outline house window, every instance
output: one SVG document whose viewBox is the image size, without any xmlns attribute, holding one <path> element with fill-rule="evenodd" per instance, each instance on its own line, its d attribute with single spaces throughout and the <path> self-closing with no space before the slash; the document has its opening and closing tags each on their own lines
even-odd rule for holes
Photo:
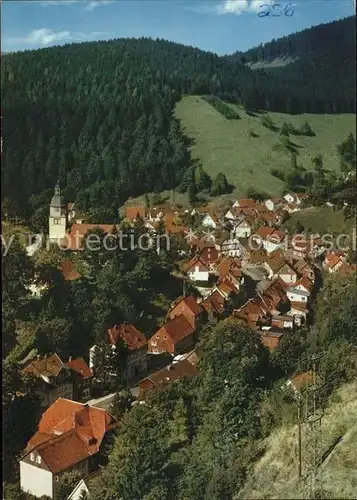
<svg viewBox="0 0 357 500">
<path fill-rule="evenodd" d="M 158 335 L 157 333 L 156 338 L 159 339 L 160 337 L 159 333 Z"/>
<path fill-rule="evenodd" d="M 41 464 L 41 457 L 39 456 L 37 456 L 36 461 L 37 464 Z"/>
<path fill-rule="evenodd" d="M 54 218 L 54 225 L 60 225 L 61 223 L 61 218 Z"/>
<path fill-rule="evenodd" d="M 35 457 L 33 453 L 30 453 L 30 459 L 32 462 L 35 461 Z"/>
</svg>

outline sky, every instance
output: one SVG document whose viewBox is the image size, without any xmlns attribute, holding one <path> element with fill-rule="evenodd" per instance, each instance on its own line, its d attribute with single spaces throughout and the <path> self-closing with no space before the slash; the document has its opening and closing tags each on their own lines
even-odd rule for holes
<svg viewBox="0 0 357 500">
<path fill-rule="evenodd" d="M 289 2 L 284 0 L 98 0 L 32 0 L 26 1 L 2 0 L 1 33 L 1 52 L 35 49 L 75 42 L 130 37 L 144 37 L 161 38 L 211 51 L 220 55 L 232 53 L 238 50 L 244 51 L 252 47 L 306 28 L 346 17 L 355 14 L 355 0 L 292 0 L 291 5 L 290 16 L 285 16 L 283 10 Z M 260 17 L 258 13 L 265 10 L 264 4 L 272 4 L 277 2 L 281 5 L 282 16 L 274 17 L 270 16 Z"/>
</svg>

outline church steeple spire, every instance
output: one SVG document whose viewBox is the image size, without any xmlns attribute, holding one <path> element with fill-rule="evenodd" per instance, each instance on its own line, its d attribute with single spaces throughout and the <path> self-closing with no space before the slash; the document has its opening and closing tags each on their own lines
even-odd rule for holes
<svg viewBox="0 0 357 500">
<path fill-rule="evenodd" d="M 55 186 L 54 193 L 50 203 L 49 226 L 49 236 L 51 241 L 61 240 L 65 236 L 66 232 L 66 206 L 64 198 L 61 194 L 60 184 L 58 180 Z"/>
<path fill-rule="evenodd" d="M 56 195 L 60 196 L 61 192 L 60 194 L 61 189 L 60 191 L 60 184 L 58 179 L 57 182 L 55 186 L 55 191 L 54 189 L 55 195 Z"/>
</svg>

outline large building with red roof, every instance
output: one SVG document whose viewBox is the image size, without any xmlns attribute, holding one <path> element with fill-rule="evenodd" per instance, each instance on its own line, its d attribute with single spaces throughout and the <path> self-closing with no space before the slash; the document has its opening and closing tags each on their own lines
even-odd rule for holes
<svg viewBox="0 0 357 500">
<path fill-rule="evenodd" d="M 90 397 L 91 389 L 92 372 L 83 358 L 70 359 L 65 364 L 55 352 L 54 354 L 46 355 L 32 360 L 23 368 L 23 372 L 35 380 L 35 390 L 40 399 L 41 407 L 46 408 L 49 406 L 59 397 L 64 397 L 68 399 L 86 400 Z"/>
<path fill-rule="evenodd" d="M 38 430 L 29 441 L 20 462 L 20 484 L 22 490 L 37 497 L 46 495 L 51 498 L 56 498 L 56 487 L 61 475 L 65 472 L 76 470 L 82 473 L 84 478 L 98 467 L 100 455 L 107 436 L 116 426 L 116 422 L 110 414 L 105 410 L 65 399 L 59 398 L 43 414 L 38 426 Z"/>
<path fill-rule="evenodd" d="M 204 320 L 204 311 L 200 305 L 197 302 L 194 296 L 188 296 L 186 297 L 181 297 L 177 300 L 175 304 L 169 312 L 168 319 L 173 319 L 178 316 L 184 315 L 187 320 L 195 330 Z"/>
<path fill-rule="evenodd" d="M 108 329 L 108 341 L 113 346 L 117 346 L 119 342 L 123 342 L 123 343 L 127 350 L 125 361 L 125 371 L 124 373 L 127 380 L 131 380 L 139 375 L 143 376 L 147 369 L 147 355 L 148 343 L 146 338 L 143 333 L 138 330 L 134 325 L 125 322 L 119 325 L 114 325 L 112 328 Z"/>
<path fill-rule="evenodd" d="M 149 346 L 148 351 L 153 354 L 168 353 L 174 355 L 184 353 L 194 348 L 194 335 L 195 329 L 182 313 L 169 321 L 160 328 L 156 332 L 149 340 Z"/>
</svg>

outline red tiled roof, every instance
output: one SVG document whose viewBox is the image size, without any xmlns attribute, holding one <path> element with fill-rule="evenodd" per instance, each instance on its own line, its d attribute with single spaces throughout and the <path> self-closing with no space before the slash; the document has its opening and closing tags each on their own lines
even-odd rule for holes
<svg viewBox="0 0 357 500">
<path fill-rule="evenodd" d="M 179 304 L 183 303 L 188 310 L 195 316 L 197 316 L 202 313 L 202 310 L 200 306 L 197 302 L 194 296 L 191 295 L 186 297 L 181 297 L 175 304 L 170 311 L 170 313 L 174 311 L 174 310 Z"/>
<path fill-rule="evenodd" d="M 216 265 L 216 269 L 219 274 L 219 275 L 222 279 L 224 277 L 230 273 L 234 276 L 236 277 L 240 277 L 241 275 L 241 265 L 242 263 L 240 259 L 229 256 L 224 256 Z"/>
<path fill-rule="evenodd" d="M 92 377 L 93 375 L 91 370 L 83 358 L 78 358 L 70 360 L 69 361 L 65 363 L 65 365 L 74 371 L 83 379 L 87 379 Z"/>
<path fill-rule="evenodd" d="M 172 224 L 166 224 L 165 228 L 167 232 L 168 233 L 173 234 L 184 233 L 188 232 L 189 228 L 185 226 L 178 225 Z"/>
<path fill-rule="evenodd" d="M 216 290 L 208 296 L 202 303 L 202 305 L 205 309 L 207 312 L 211 312 L 213 309 L 216 313 L 221 314 L 224 312 L 225 308 L 225 300 L 223 296 Z"/>
<path fill-rule="evenodd" d="M 109 341 L 112 345 L 116 345 L 120 338 L 127 346 L 129 350 L 134 350 L 139 349 L 147 345 L 147 341 L 144 335 L 137 329 L 133 325 L 124 323 L 120 325 L 116 325 L 108 330 L 108 335 Z"/>
<path fill-rule="evenodd" d="M 164 325 L 161 328 L 165 330 L 166 334 L 170 337 L 175 344 L 179 342 L 194 332 L 194 329 L 188 321 L 184 315 L 180 315 L 170 320 Z"/>
<path fill-rule="evenodd" d="M 332 268 L 336 266 L 335 265 L 341 261 L 341 257 L 340 256 L 335 254 L 336 253 L 330 253 L 332 254 L 328 254 L 325 259 L 325 264 L 329 266 L 328 267 Z"/>
<path fill-rule="evenodd" d="M 307 307 L 306 303 L 298 302 L 294 301 L 290 301 L 290 303 L 291 309 L 295 309 L 301 312 L 307 312 Z"/>
<path fill-rule="evenodd" d="M 42 358 L 31 361 L 23 370 L 25 372 L 32 375 L 39 377 L 43 376 L 50 377 L 57 377 L 64 365 L 63 363 L 57 354 L 53 354 L 51 355 L 42 357 Z"/>
<path fill-rule="evenodd" d="M 127 207 L 126 210 L 126 218 L 130 220 L 134 220 L 138 217 L 144 218 L 145 216 L 146 211 L 144 206 L 137 206 L 135 207 Z"/>
<path fill-rule="evenodd" d="M 266 346 L 270 351 L 273 351 L 277 348 L 280 343 L 283 336 L 283 333 L 270 333 L 269 331 L 265 332 L 266 331 L 260 331 L 259 333 L 261 341 L 265 347 Z"/>
<path fill-rule="evenodd" d="M 81 277 L 81 276 L 76 270 L 71 260 L 67 259 L 64 259 L 61 264 L 61 268 L 60 268 L 64 278 L 67 281 L 72 281 L 77 279 Z"/>
<path fill-rule="evenodd" d="M 201 260 L 198 256 L 194 256 L 184 267 L 186 271 L 187 272 L 194 267 L 197 266 L 199 267 L 199 271 L 209 271 L 209 268 L 206 263 Z"/>
<path fill-rule="evenodd" d="M 237 294 L 238 292 L 236 287 L 228 280 L 223 280 L 217 285 L 217 289 L 222 292 L 226 295 L 228 296 L 232 294 Z"/>
<path fill-rule="evenodd" d="M 71 226 L 71 234 L 75 235 L 77 234 L 82 236 L 86 235 L 87 232 L 91 230 L 95 230 L 99 229 L 103 231 L 104 233 L 109 234 L 113 232 L 114 226 L 113 224 L 78 224 L 76 223 Z"/>
<path fill-rule="evenodd" d="M 86 446 L 77 434 L 75 430 L 71 430 L 66 433 L 59 436 L 54 436 L 37 446 L 36 450 L 51 472 L 55 474 L 64 470 L 88 458 L 90 455 Z"/>
<path fill-rule="evenodd" d="M 257 235 L 260 236 L 263 240 L 267 240 L 273 233 L 274 232 L 274 228 L 267 226 L 260 226 L 258 230 L 256 232 Z"/>
<path fill-rule="evenodd" d="M 194 365 L 187 359 L 183 359 L 164 368 L 150 375 L 145 379 L 141 381 L 139 385 L 143 383 L 144 381 L 149 380 L 153 385 L 157 389 L 161 388 L 167 384 L 174 381 L 187 377 L 192 377 L 198 375 L 198 372 Z"/>
<path fill-rule="evenodd" d="M 282 280 L 278 276 L 278 278 L 274 280 L 264 292 L 262 295 L 262 299 L 268 308 L 270 312 L 276 309 L 278 305 L 282 302 L 287 302 L 286 289 L 287 284 Z"/>
<path fill-rule="evenodd" d="M 255 207 L 256 205 L 256 201 L 248 198 L 249 199 L 242 199 L 238 200 L 239 204 L 239 208 L 251 207 Z"/>
<path fill-rule="evenodd" d="M 115 422 L 112 416 L 104 410 L 61 398 L 58 398 L 43 414 L 38 427 L 38 431 L 28 442 L 25 455 L 36 449 L 51 472 L 57 473 L 67 469 L 97 453 L 105 434 L 116 426 Z"/>
<path fill-rule="evenodd" d="M 300 390 L 303 386 L 308 384 L 308 383 L 312 382 L 314 374 L 314 372 L 310 370 L 310 371 L 305 372 L 294 376 L 290 379 L 291 384 L 295 387 L 296 390 Z"/>
<path fill-rule="evenodd" d="M 203 261 L 209 265 L 214 263 L 218 260 L 219 256 L 218 252 L 214 246 L 208 246 L 204 248 L 203 248 L 199 254 L 199 258 Z"/>
<path fill-rule="evenodd" d="M 306 277 L 303 277 L 299 279 L 294 286 L 295 287 L 299 286 L 300 285 L 307 289 L 310 293 L 311 292 L 314 286 L 314 284 L 311 280 Z"/>
<path fill-rule="evenodd" d="M 83 249 L 83 241 L 85 236 L 88 231 L 98 229 L 102 230 L 106 234 L 111 234 L 115 227 L 114 225 L 104 224 L 78 224 L 76 223 L 72 225 L 70 233 L 67 233 L 65 237 L 61 241 L 61 245 L 64 249 L 76 251 Z"/>
</svg>

